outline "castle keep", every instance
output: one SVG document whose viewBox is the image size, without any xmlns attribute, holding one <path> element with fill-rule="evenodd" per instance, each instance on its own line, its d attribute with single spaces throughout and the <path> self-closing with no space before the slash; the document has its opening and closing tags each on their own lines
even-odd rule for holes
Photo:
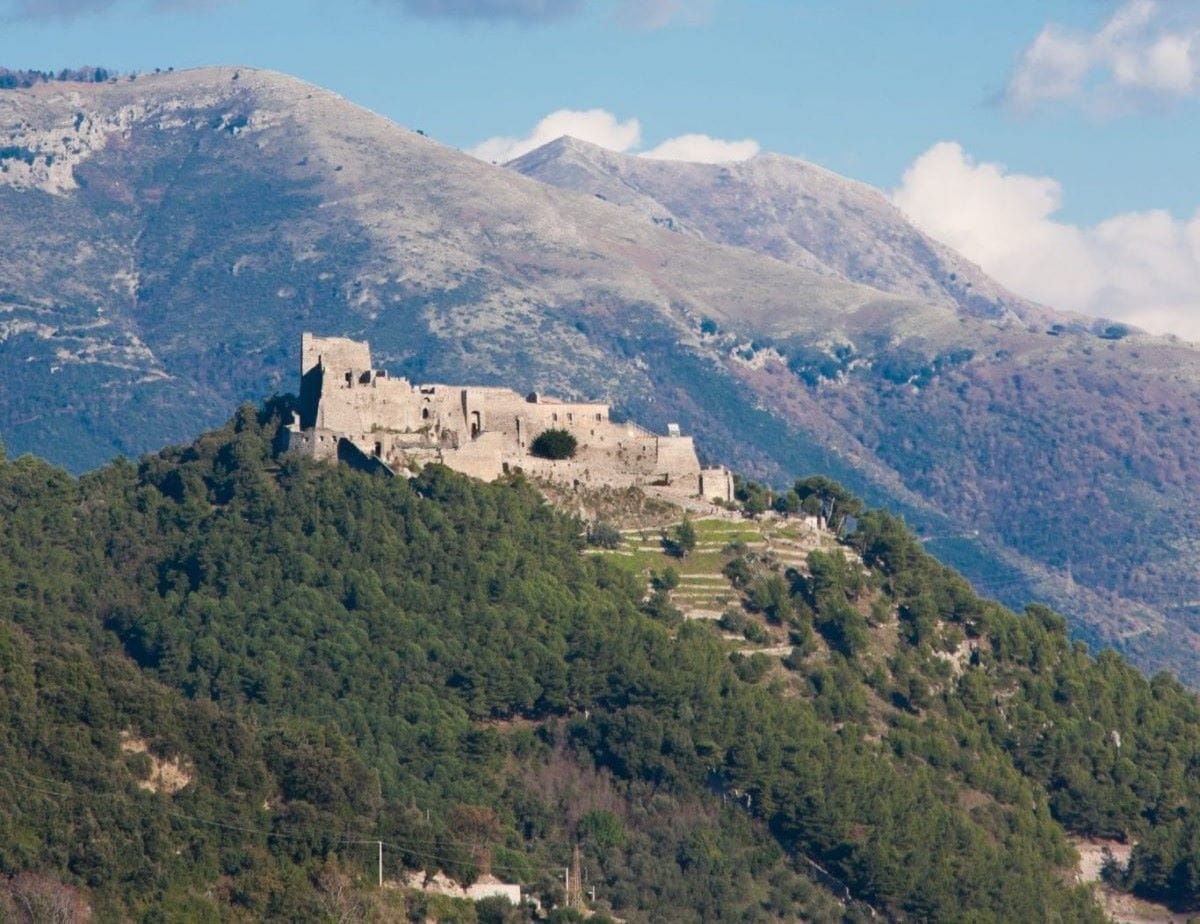
<svg viewBox="0 0 1200 924">
<path fill-rule="evenodd" d="M 675 496 L 732 499 L 732 477 L 725 468 L 701 468 L 692 438 L 680 435 L 677 425 L 668 425 L 668 435 L 658 435 L 632 423 L 613 423 L 608 404 L 564 402 L 534 393 L 525 397 L 505 388 L 414 384 L 373 368 L 368 343 L 344 339 L 302 334 L 300 412 L 287 431 L 288 449 L 322 459 L 345 458 L 348 450 L 400 472 L 412 464 L 436 462 L 485 481 L 519 470 L 527 475 L 578 486 L 644 487 Z M 533 456 L 529 448 L 542 431 L 561 428 L 576 437 L 577 449 L 570 459 L 552 460 Z"/>
</svg>

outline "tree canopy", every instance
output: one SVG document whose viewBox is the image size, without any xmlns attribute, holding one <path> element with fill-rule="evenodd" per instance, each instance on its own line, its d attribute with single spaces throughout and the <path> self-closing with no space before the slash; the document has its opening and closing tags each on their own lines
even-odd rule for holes
<svg viewBox="0 0 1200 924">
<path fill-rule="evenodd" d="M 567 430 L 552 428 L 544 431 L 537 436 L 530 445 L 530 450 L 533 455 L 550 460 L 563 460 L 573 457 L 577 449 L 577 438 Z"/>
<path fill-rule="evenodd" d="M 747 608 L 727 621 L 749 638 L 752 621 L 787 627 L 795 646 L 786 658 L 740 654 L 716 625 L 679 621 L 661 599 L 601 556 L 582 556 L 583 524 L 550 508 L 520 477 L 488 486 L 433 465 L 411 480 L 382 478 L 271 452 L 287 402 L 240 410 L 227 427 L 134 464 L 122 460 L 78 480 L 29 457 L 0 462 L 0 881 L 37 875 L 119 919 L 321 919 L 345 882 L 369 897 L 376 839 L 386 842 L 388 870 L 441 868 L 467 881 L 487 867 L 552 902 L 561 898 L 561 869 L 577 842 L 605 907 L 626 920 L 741 920 L 868 915 L 989 920 L 1101 920 L 1088 890 L 1070 885 L 1067 831 L 1139 840 L 1121 886 L 1189 908 L 1200 902 L 1192 866 L 1200 800 L 1200 711 L 1193 696 L 1166 675 L 1147 680 L 1111 651 L 1094 657 L 1068 639 L 1062 618 L 1039 606 L 1019 615 L 976 597 L 962 579 L 929 557 L 901 522 L 880 511 L 863 511 L 843 544 L 786 573 L 763 571 L 748 559 L 735 568 Z M 809 865 L 864 904 L 837 907 Z M 173 794 L 154 781 L 168 763 L 188 780 Z M 824 486 L 844 517 L 856 504 Z"/>
</svg>

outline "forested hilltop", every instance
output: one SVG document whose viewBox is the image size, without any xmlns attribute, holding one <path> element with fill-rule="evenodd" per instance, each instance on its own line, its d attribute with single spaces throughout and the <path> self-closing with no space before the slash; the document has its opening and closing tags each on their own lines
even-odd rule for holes
<svg viewBox="0 0 1200 924">
<path fill-rule="evenodd" d="M 1069 832 L 1137 840 L 1129 870 L 1112 870 L 1115 885 L 1188 908 L 1200 905 L 1200 711 L 1193 696 L 1165 674 L 1148 680 L 1110 651 L 1094 658 L 1067 637 L 1062 618 L 1037 606 L 1020 616 L 978 598 L 886 512 L 863 512 L 840 547 L 810 553 L 804 566 L 787 570 L 734 546 L 725 567 L 745 593 L 746 609 L 721 622 L 786 635 L 787 656 L 741 655 L 718 623 L 682 619 L 667 600 L 604 556 L 583 555 L 583 524 L 550 508 L 521 478 L 489 486 L 432 466 L 412 480 L 373 477 L 271 452 L 286 402 L 243 408 L 225 428 L 136 464 L 121 460 L 77 480 L 32 457 L 0 461 L 0 916 L 20 920 L 28 901 L 94 910 L 99 920 L 522 920 L 531 912 L 374 887 L 377 841 L 385 842 L 385 876 L 395 882 L 406 869 L 443 870 L 465 883 L 489 870 L 553 906 L 562 902 L 562 871 L 577 844 L 598 911 L 635 922 L 895 918 L 986 921 L 1103 919 L 1089 889 L 1072 884 Z"/>
<path fill-rule="evenodd" d="M 1166 668 L 1200 690 L 1200 456 L 1200 349 L 1024 302 L 919 231 L 877 190 L 802 161 L 771 155 L 719 166 L 655 161 L 560 139 L 501 170 L 295 78 L 242 66 L 132 75 L 59 83 L 28 73 L 0 75 L 0 238 L 0 366 L 14 370 L 0 390 L 0 434 L 14 454 L 30 451 L 80 473 L 121 454 L 135 457 L 221 424 L 240 402 L 295 387 L 296 345 L 305 330 L 369 340 L 382 368 L 413 381 L 477 384 L 564 395 L 604 397 L 619 414 L 661 433 L 675 421 L 716 461 L 776 484 L 806 471 L 827 473 L 876 505 L 903 514 L 936 553 L 988 594 L 1018 607 L 1032 599 L 1050 602 L 1089 640 L 1112 643 L 1147 671 Z"/>
</svg>

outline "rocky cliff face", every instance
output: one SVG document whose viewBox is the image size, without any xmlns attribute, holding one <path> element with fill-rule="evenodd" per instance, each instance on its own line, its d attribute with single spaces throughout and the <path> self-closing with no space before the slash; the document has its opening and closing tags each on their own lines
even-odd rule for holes
<svg viewBox="0 0 1200 924">
<path fill-rule="evenodd" d="M 1136 334 L 1114 341 L 1096 335 L 1100 326 L 1025 303 L 913 229 L 876 191 L 796 161 L 770 157 L 730 166 L 654 164 L 561 141 L 507 169 L 480 163 L 316 88 L 276 74 L 225 68 L 147 76 L 100 85 L 49 84 L 0 94 L 0 432 L 10 452 L 35 451 L 77 470 L 185 438 L 226 417 L 236 402 L 294 388 L 301 330 L 369 339 L 381 365 L 419 381 L 477 382 L 603 400 L 655 427 L 675 419 L 696 436 L 702 455 L 772 480 L 815 470 L 829 472 L 872 500 L 898 508 L 929 537 L 929 546 L 974 577 L 982 590 L 1015 603 L 1036 596 L 1066 609 L 1089 636 L 1115 639 L 1148 664 L 1192 669 L 1191 600 L 1200 599 L 1198 530 L 1200 353 L 1184 345 Z"/>
</svg>

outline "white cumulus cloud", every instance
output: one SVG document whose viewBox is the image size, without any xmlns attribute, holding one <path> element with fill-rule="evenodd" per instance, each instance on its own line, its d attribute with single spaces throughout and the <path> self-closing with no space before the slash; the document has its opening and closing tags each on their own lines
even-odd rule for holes
<svg viewBox="0 0 1200 924">
<path fill-rule="evenodd" d="M 1005 99 L 1016 108 L 1029 108 L 1046 101 L 1061 100 L 1079 101 L 1098 111 L 1110 111 L 1148 100 L 1177 99 L 1200 93 L 1200 4 L 1192 0 L 1127 0 L 1095 31 L 1070 29 L 1054 24 L 1047 25 L 1020 55 L 1006 89 Z"/>
<path fill-rule="evenodd" d="M 1092 226 L 1075 225 L 1055 218 L 1062 201 L 1062 185 L 1054 179 L 1010 173 L 1000 164 L 973 161 L 957 142 L 939 142 L 915 160 L 892 195 L 895 203 L 923 230 L 980 265 L 984 271 L 1017 293 L 1053 307 L 1123 321 L 1157 333 L 1171 333 L 1200 342 L 1200 210 L 1189 219 L 1180 221 L 1162 209 L 1120 214 Z"/>
<path fill-rule="evenodd" d="M 539 121 L 527 135 L 518 138 L 501 136 L 491 137 L 467 151 L 477 158 L 491 162 L 502 163 L 520 156 L 562 136 L 567 135 L 616 151 L 625 151 L 640 143 L 641 127 L 636 117 L 621 121 L 608 111 L 599 108 L 584 110 L 561 109 L 551 113 Z"/>
<path fill-rule="evenodd" d="M 564 135 L 573 137 L 620 153 L 637 153 L 641 143 L 641 125 L 637 117 L 621 120 L 606 110 L 597 108 L 585 110 L 560 109 L 544 117 L 523 137 L 494 136 L 467 150 L 473 156 L 489 162 L 502 163 L 518 157 Z M 649 158 L 707 163 L 729 162 L 747 159 L 758 153 L 759 145 L 751 139 L 729 141 L 702 134 L 684 134 L 666 140 L 641 155 Z"/>
<path fill-rule="evenodd" d="M 760 150 L 759 144 L 752 139 L 746 139 L 734 141 L 715 138 L 705 134 L 694 133 L 681 135 L 667 140 L 648 151 L 643 152 L 641 156 L 652 159 L 683 161 L 699 163 L 719 163 L 744 160 L 755 156 Z"/>
</svg>

